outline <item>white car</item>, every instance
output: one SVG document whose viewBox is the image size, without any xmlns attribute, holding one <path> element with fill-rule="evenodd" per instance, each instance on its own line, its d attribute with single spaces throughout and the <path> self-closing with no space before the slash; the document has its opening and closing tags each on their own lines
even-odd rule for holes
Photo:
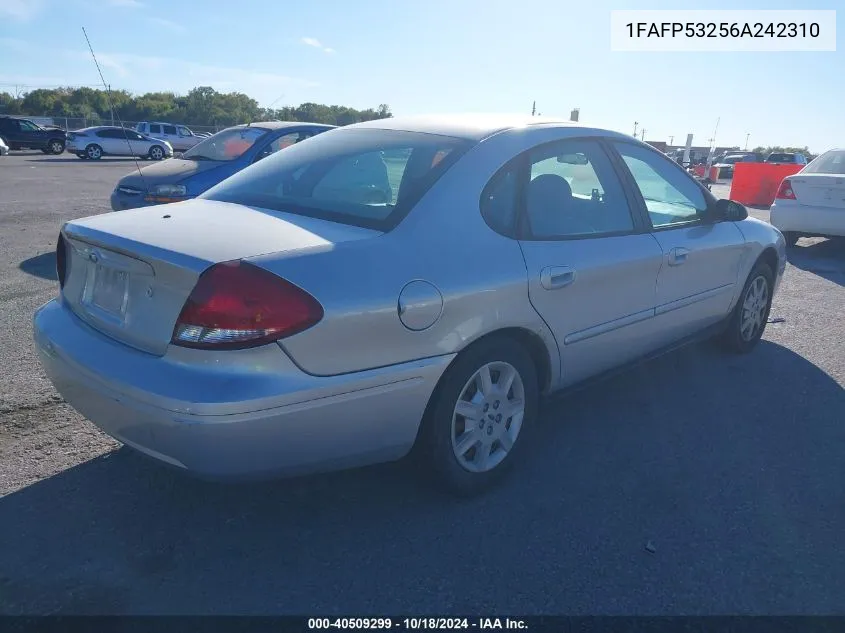
<svg viewBox="0 0 845 633">
<path fill-rule="evenodd" d="M 4 156 L 9 154 L 10 149 L 9 147 L 1 137 L 0 140 L 0 156 Z"/>
<path fill-rule="evenodd" d="M 173 156 L 173 148 L 169 142 L 143 135 L 133 130 L 114 126 L 99 126 L 86 128 L 68 133 L 66 144 L 66 151 L 75 154 L 82 159 L 98 160 L 104 156 L 135 156 L 146 159 L 159 160 Z"/>
<path fill-rule="evenodd" d="M 845 149 L 835 149 L 822 154 L 807 165 L 798 173 L 783 180 L 770 211 L 770 222 L 783 233 L 789 246 L 794 246 L 801 236 L 836 237 L 845 237 Z"/>
<path fill-rule="evenodd" d="M 175 151 L 186 151 L 201 141 L 203 137 L 194 133 L 190 129 L 183 125 L 160 122 L 141 122 L 136 125 L 135 130 L 141 134 L 166 141 L 171 144 Z"/>
</svg>

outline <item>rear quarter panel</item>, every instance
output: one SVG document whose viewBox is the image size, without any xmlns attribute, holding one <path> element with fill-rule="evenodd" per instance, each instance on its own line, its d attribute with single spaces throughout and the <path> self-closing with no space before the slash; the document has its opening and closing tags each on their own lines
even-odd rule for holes
<svg viewBox="0 0 845 633">
<path fill-rule="evenodd" d="M 443 176 L 396 229 L 377 238 L 344 243 L 319 253 L 262 257 L 252 260 L 312 293 L 324 305 L 325 317 L 317 326 L 281 341 L 281 345 L 304 371 L 317 375 L 332 375 L 390 365 L 432 356 L 458 352 L 484 335 L 505 328 L 522 328 L 540 338 L 550 358 L 552 388 L 559 383 L 560 361 L 555 338 L 529 302 L 526 266 L 518 243 L 491 230 L 483 220 L 479 206 L 481 191 L 497 170 L 518 153 L 534 145 L 572 134 L 567 130 L 543 126 L 536 126 L 498 134 L 478 144 Z M 438 288 L 443 302 L 441 315 L 433 325 L 422 331 L 411 331 L 402 324 L 398 312 L 398 300 L 403 287 L 413 280 L 425 280 Z"/>
</svg>

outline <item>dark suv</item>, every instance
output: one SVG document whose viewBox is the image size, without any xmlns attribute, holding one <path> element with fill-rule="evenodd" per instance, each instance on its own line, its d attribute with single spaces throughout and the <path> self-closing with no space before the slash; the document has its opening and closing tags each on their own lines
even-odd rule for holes
<svg viewBox="0 0 845 633">
<path fill-rule="evenodd" d="M 38 149 L 45 153 L 60 154 L 64 152 L 66 141 L 66 132 L 59 128 L 52 128 L 46 129 L 26 119 L 8 116 L 0 116 L 0 136 L 11 150 L 26 149 Z"/>
</svg>

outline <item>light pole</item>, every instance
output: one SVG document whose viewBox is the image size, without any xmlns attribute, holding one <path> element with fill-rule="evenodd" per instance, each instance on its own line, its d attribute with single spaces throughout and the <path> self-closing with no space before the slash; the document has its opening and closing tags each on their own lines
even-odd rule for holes
<svg viewBox="0 0 845 633">
<path fill-rule="evenodd" d="M 641 140 L 644 141 L 646 130 L 644 127 L 641 131 Z"/>
<path fill-rule="evenodd" d="M 745 151 L 748 151 L 748 144 L 750 136 L 750 132 L 746 134 Z"/>
<path fill-rule="evenodd" d="M 669 146 L 672 146 L 673 144 L 673 142 L 674 136 L 670 136 L 669 139 Z"/>
<path fill-rule="evenodd" d="M 633 135 L 636 139 L 637 133 L 637 129 L 638 123 L 636 120 L 634 123 L 634 130 Z"/>
</svg>

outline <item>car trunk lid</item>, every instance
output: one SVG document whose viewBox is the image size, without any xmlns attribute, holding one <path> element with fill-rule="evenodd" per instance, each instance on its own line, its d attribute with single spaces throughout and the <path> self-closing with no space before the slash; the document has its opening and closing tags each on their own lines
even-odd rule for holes
<svg viewBox="0 0 845 633">
<path fill-rule="evenodd" d="M 801 173 L 789 177 L 793 192 L 798 203 L 811 206 L 837 208 L 845 210 L 845 175 L 837 175 Z"/>
<path fill-rule="evenodd" d="M 216 201 L 193 200 L 174 204 L 105 214 L 68 222 L 63 228 L 66 265 L 62 294 L 63 300 L 78 317 L 97 330 L 132 347 L 156 355 L 163 355 L 168 347 L 178 315 L 202 272 L 213 264 L 273 253 L 295 254 L 330 248 L 340 242 L 377 236 L 380 232 L 300 216 Z"/>
</svg>

